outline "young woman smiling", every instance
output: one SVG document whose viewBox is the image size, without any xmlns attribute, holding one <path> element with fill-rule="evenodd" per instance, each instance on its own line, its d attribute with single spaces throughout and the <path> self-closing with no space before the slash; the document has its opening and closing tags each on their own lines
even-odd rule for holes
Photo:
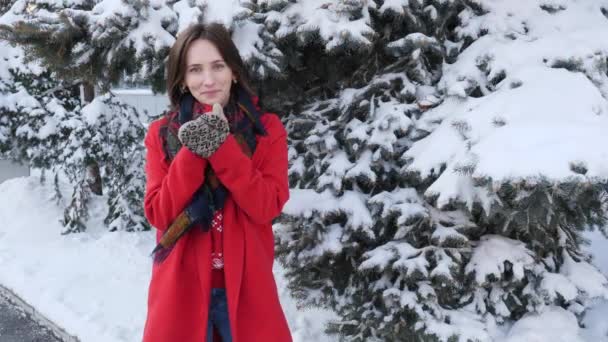
<svg viewBox="0 0 608 342">
<path fill-rule="evenodd" d="M 170 52 L 167 64 L 167 87 L 173 111 L 151 124 L 145 139 L 146 149 L 146 191 L 144 203 L 146 217 L 155 228 L 158 245 L 153 251 L 154 261 L 149 289 L 147 318 L 143 336 L 144 342 L 195 342 L 212 341 L 215 330 L 216 340 L 244 342 L 266 341 L 287 342 L 292 338 L 280 304 L 272 271 L 274 256 L 273 219 L 278 216 L 289 196 L 286 131 L 277 115 L 261 111 L 247 78 L 244 65 L 228 31 L 220 24 L 203 25 L 197 24 L 180 33 Z"/>
</svg>

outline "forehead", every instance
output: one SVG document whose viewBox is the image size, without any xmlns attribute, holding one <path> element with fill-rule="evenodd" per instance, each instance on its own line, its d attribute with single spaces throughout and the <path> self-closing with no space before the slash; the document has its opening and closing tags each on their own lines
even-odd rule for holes
<svg viewBox="0 0 608 342">
<path fill-rule="evenodd" d="M 197 64 L 208 64 L 213 62 L 217 60 L 224 60 L 222 56 L 216 46 L 211 42 L 207 40 L 202 39 L 198 39 L 193 41 L 190 45 L 186 54 L 186 65 Z"/>
</svg>

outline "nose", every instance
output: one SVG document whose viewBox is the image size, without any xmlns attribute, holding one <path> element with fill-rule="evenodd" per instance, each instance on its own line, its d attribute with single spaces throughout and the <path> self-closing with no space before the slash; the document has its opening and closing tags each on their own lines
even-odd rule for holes
<svg viewBox="0 0 608 342">
<path fill-rule="evenodd" d="M 205 70 L 202 74 L 202 83 L 204 87 L 208 88 L 214 86 L 215 82 L 215 79 L 212 72 L 206 71 Z"/>
</svg>

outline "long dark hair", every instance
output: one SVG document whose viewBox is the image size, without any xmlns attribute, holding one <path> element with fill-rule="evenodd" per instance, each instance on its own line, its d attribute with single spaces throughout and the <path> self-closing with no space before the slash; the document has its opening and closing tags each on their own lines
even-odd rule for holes
<svg viewBox="0 0 608 342">
<path fill-rule="evenodd" d="M 246 90 L 252 96 L 257 96 L 250 84 L 245 66 L 235 45 L 228 30 L 221 24 L 215 23 L 206 25 L 202 24 L 194 24 L 179 34 L 169 53 L 169 57 L 166 65 L 167 69 L 167 90 L 170 100 L 172 110 L 178 110 L 180 99 L 184 93 L 181 89 L 184 77 L 186 66 L 186 58 L 187 52 L 194 40 L 203 39 L 212 43 L 218 50 L 224 60 L 235 76 L 239 86 Z M 233 86 L 232 91 L 237 87 Z"/>
</svg>

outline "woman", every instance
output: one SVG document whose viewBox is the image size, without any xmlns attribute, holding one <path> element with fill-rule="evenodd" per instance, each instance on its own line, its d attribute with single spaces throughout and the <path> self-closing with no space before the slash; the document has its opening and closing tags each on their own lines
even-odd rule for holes
<svg viewBox="0 0 608 342">
<path fill-rule="evenodd" d="M 269 113 L 261 113 L 247 80 L 243 63 L 229 33 L 219 24 L 192 26 L 180 34 L 170 51 L 167 67 L 167 87 L 173 111 L 150 125 L 145 141 L 147 149 L 146 172 L 147 182 L 144 204 L 146 217 L 157 230 L 157 245 L 149 290 L 147 318 L 144 331 L 144 342 L 195 342 L 212 341 L 215 330 L 216 340 L 241 342 L 258 341 L 291 341 L 290 333 L 280 304 L 272 271 L 274 256 L 274 242 L 271 224 L 289 198 L 286 132 L 278 117 Z"/>
</svg>

